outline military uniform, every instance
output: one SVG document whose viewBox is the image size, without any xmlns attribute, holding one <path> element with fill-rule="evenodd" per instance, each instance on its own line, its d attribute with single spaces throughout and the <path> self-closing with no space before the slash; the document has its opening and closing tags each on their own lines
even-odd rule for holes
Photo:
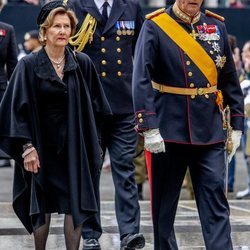
<svg viewBox="0 0 250 250">
<path fill-rule="evenodd" d="M 139 132 L 158 127 L 165 142 L 166 152 L 158 154 L 147 153 L 147 161 L 152 190 L 152 202 L 155 244 L 155 250 L 164 249 L 177 249 L 177 245 L 170 247 L 168 240 L 172 231 L 180 190 L 187 166 L 189 166 L 202 227 L 206 248 L 211 250 L 220 249 L 232 249 L 232 244 L 230 238 L 229 207 L 223 191 L 225 169 L 224 150 L 224 143 L 227 135 L 223 128 L 222 113 L 222 94 L 224 98 L 224 106 L 229 105 L 231 112 L 231 124 L 234 130 L 243 130 L 243 98 L 233 60 L 227 39 L 227 32 L 221 17 L 209 12 L 207 14 L 199 13 L 192 19 L 184 13 L 175 4 L 166 10 L 162 9 L 148 16 L 148 20 L 144 24 L 138 39 L 135 55 L 133 79 L 133 95 L 136 114 L 136 125 Z M 162 21 L 166 16 L 178 26 L 182 32 L 180 36 L 181 43 L 175 40 L 177 35 L 172 39 L 171 33 L 166 33 L 163 28 L 157 25 L 161 22 L 168 27 L 172 27 L 170 23 Z M 203 55 L 208 56 L 209 65 L 199 65 L 203 59 Z M 193 41 L 203 54 L 198 56 L 193 48 Z M 192 46 L 187 47 L 189 39 L 192 40 Z"/>
<path fill-rule="evenodd" d="M 132 83 L 133 55 L 137 38 L 144 19 L 138 1 L 128 0 L 114 0 L 110 15 L 106 22 L 95 4 L 94 0 L 77 0 L 70 3 L 73 7 L 79 20 L 79 29 L 89 15 L 94 18 L 89 22 L 96 22 L 96 29 L 91 30 L 92 38 L 86 44 L 83 50 L 93 61 L 99 74 L 104 90 L 111 107 L 113 114 L 113 118 L 104 124 L 101 134 L 101 139 L 102 147 L 104 152 L 108 148 L 110 156 L 112 173 L 116 192 L 115 200 L 116 214 L 121 237 L 129 233 L 137 233 L 139 230 L 139 208 L 136 185 L 134 179 L 134 172 L 133 157 L 135 153 L 136 135 L 134 128 L 134 115 L 132 99 Z M 83 225 L 83 238 L 99 238 L 101 233 L 100 218 L 94 218 L 90 222 Z M 99 190 L 99 181 L 96 187 Z"/>
<path fill-rule="evenodd" d="M 1 101 L 7 86 L 7 82 L 10 78 L 11 74 L 12 74 L 17 63 L 17 47 L 16 43 L 14 30 L 13 26 L 10 25 L 2 22 L 0 22 L 0 103 Z M 8 158 L 8 157 L 5 153 L 0 150 L 0 158 Z"/>
</svg>

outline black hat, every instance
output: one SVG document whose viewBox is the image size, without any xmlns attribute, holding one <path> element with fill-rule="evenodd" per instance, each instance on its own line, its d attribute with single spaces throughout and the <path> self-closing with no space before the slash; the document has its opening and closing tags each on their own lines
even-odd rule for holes
<svg viewBox="0 0 250 250">
<path fill-rule="evenodd" d="M 51 1 L 45 4 L 41 9 L 39 14 L 37 18 L 37 23 L 39 27 L 46 19 L 50 12 L 54 9 L 58 7 L 62 7 L 66 9 L 67 9 L 67 7 L 65 3 L 63 2 L 65 1 L 59 0 L 55 0 Z"/>
<path fill-rule="evenodd" d="M 27 32 L 26 32 L 24 36 L 24 40 L 26 41 L 33 38 L 36 39 L 38 39 L 39 35 L 39 34 L 38 30 L 32 30 Z"/>
</svg>

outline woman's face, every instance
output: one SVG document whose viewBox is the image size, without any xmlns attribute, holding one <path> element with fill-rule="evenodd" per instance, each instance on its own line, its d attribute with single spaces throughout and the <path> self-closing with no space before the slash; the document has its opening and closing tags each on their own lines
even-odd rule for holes
<svg viewBox="0 0 250 250">
<path fill-rule="evenodd" d="M 67 45 L 71 34 L 71 25 L 70 20 L 67 14 L 56 14 L 54 17 L 54 19 L 52 25 L 46 31 L 46 46 L 59 47 L 63 47 Z"/>
<path fill-rule="evenodd" d="M 185 13 L 191 16 L 193 16 L 197 14 L 200 10 L 201 5 L 203 1 L 204 0 L 176 0 L 176 2 L 179 8 Z"/>
</svg>

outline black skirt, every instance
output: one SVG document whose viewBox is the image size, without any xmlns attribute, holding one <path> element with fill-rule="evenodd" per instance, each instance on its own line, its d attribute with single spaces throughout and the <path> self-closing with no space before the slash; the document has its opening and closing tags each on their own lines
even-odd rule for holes
<svg viewBox="0 0 250 250">
<path fill-rule="evenodd" d="M 68 160 L 66 147 L 58 153 L 58 148 L 55 146 L 46 146 L 44 149 L 44 162 L 42 168 L 44 168 L 45 183 L 44 187 L 45 193 L 45 213 L 53 213 L 58 212 L 56 213 L 70 214 L 70 206 L 69 187 Z"/>
</svg>

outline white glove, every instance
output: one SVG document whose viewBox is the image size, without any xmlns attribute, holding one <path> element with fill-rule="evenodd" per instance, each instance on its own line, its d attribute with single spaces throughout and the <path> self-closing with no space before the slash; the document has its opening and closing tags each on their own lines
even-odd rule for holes
<svg viewBox="0 0 250 250">
<path fill-rule="evenodd" d="M 235 153 L 237 149 L 240 145 L 241 138 L 242 134 L 242 131 L 238 130 L 233 130 L 232 133 L 232 139 L 233 147 L 232 151 L 228 156 L 228 161 L 230 162 Z"/>
<path fill-rule="evenodd" d="M 152 153 L 156 153 L 165 152 L 165 144 L 163 139 L 161 135 L 160 134 L 159 129 L 151 129 L 144 132 L 143 131 L 144 139 L 144 145 L 145 149 L 151 152 Z"/>
</svg>

